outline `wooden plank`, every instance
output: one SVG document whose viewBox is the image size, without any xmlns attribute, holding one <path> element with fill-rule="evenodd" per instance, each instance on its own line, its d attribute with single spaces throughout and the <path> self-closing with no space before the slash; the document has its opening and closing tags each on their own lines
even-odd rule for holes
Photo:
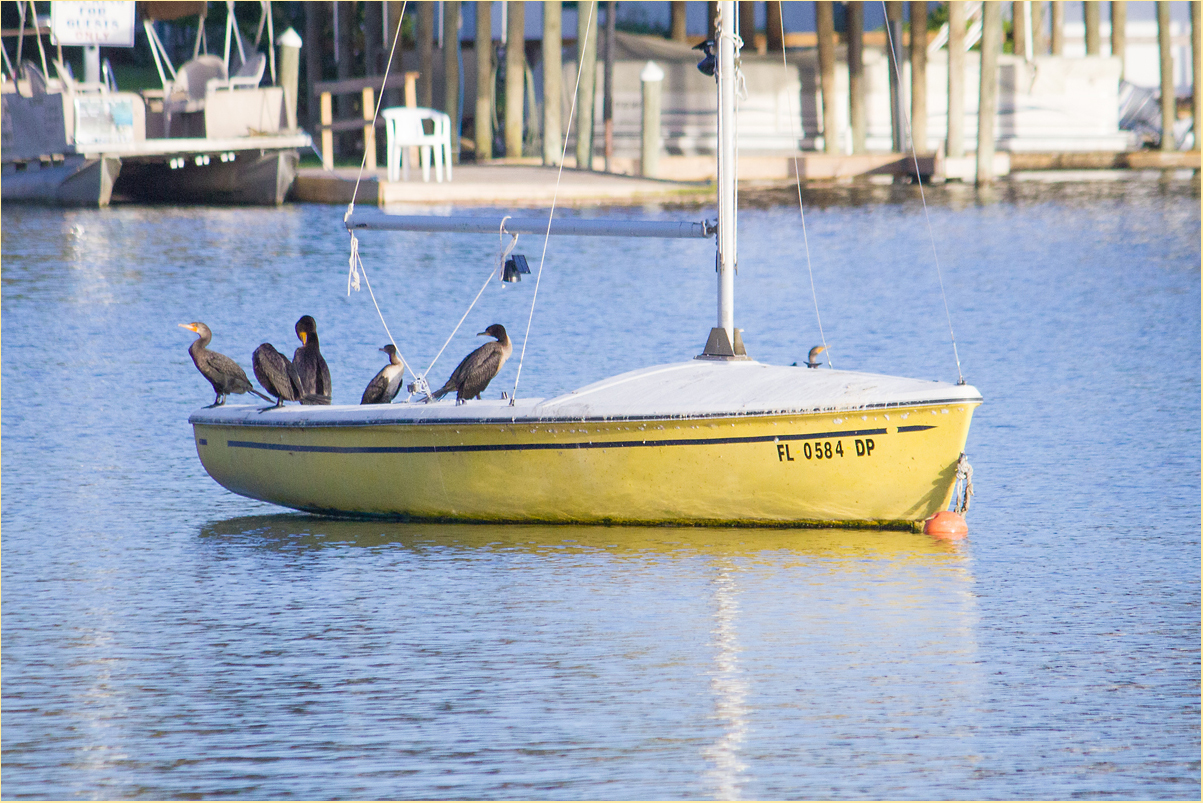
<svg viewBox="0 0 1203 803">
<path fill-rule="evenodd" d="M 384 76 L 370 76 L 365 77 L 319 82 L 315 83 L 311 91 L 314 98 L 325 93 L 335 95 L 357 93 L 366 88 L 379 89 L 384 81 Z M 384 88 L 404 88 L 405 79 L 401 74 L 390 74 Z"/>
</svg>

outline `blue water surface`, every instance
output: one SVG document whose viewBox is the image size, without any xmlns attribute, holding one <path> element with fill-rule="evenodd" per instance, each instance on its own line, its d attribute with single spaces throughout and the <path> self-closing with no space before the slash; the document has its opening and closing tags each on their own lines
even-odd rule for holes
<svg viewBox="0 0 1203 803">
<path fill-rule="evenodd" d="M 845 531 L 502 526 L 339 521 L 289 512 L 224 492 L 200 467 L 186 418 L 213 395 L 186 355 L 193 335 L 175 325 L 201 319 L 214 329 L 213 347 L 243 363 L 263 340 L 289 353 L 298 316 L 315 315 L 339 403 L 356 403 L 389 342 L 367 291 L 347 293 L 348 240 L 336 207 L 39 209 L 4 205 L 2 223 L 3 336 L 2 697 L 0 792 L 5 798 L 1200 798 L 1200 207 L 1198 179 L 1156 174 L 1085 183 L 1009 182 L 988 193 L 955 186 L 929 189 L 931 233 L 914 187 L 847 187 L 808 192 L 805 243 L 795 195 L 746 195 L 741 213 L 736 317 L 752 357 L 789 365 L 825 339 L 834 367 L 956 381 L 950 322 L 963 375 L 985 395 L 966 447 L 975 470 L 969 540 L 952 546 L 919 534 Z M 633 368 L 693 357 L 715 319 L 713 245 L 700 242 L 567 238 L 549 244 L 517 393 L 545 397 Z M 377 302 L 404 356 L 428 366 L 494 265 L 498 237 L 365 232 L 360 249 Z M 513 286 L 491 283 L 430 375 L 441 381 L 489 322 L 504 322 L 522 351 L 536 274 Z M 713 209 L 654 207 L 568 213 L 701 219 Z M 514 391 L 518 353 L 488 392 Z M 517 244 L 537 272 L 542 240 L 524 235 Z"/>
</svg>

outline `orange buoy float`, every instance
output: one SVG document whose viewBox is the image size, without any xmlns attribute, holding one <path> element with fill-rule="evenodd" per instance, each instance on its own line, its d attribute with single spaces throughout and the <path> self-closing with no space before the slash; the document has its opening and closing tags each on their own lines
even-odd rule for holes
<svg viewBox="0 0 1203 803">
<path fill-rule="evenodd" d="M 948 540 L 959 540 L 965 538 L 968 533 L 967 523 L 961 514 L 948 510 L 944 510 L 937 513 L 925 520 L 924 529 L 925 534 Z"/>
</svg>

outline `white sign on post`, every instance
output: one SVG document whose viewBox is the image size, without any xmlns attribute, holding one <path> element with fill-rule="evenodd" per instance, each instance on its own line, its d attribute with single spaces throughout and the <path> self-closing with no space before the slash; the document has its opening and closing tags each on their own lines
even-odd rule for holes
<svg viewBox="0 0 1203 803">
<path fill-rule="evenodd" d="M 89 46 L 134 47 L 135 3 L 131 0 L 56 0 L 51 5 L 51 31 L 53 44 L 67 46 Z"/>
</svg>

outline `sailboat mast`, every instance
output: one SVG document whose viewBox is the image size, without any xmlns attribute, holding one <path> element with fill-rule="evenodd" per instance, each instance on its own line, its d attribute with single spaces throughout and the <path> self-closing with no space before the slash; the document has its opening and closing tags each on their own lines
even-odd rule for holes
<svg viewBox="0 0 1203 803">
<path fill-rule="evenodd" d="M 735 108 L 736 84 L 735 64 L 736 3 L 732 1 L 718 2 L 717 27 L 718 141 L 718 205 L 719 213 L 718 236 L 718 327 L 725 330 L 729 343 L 735 344 L 734 313 L 734 278 L 736 262 L 736 138 Z"/>
</svg>

